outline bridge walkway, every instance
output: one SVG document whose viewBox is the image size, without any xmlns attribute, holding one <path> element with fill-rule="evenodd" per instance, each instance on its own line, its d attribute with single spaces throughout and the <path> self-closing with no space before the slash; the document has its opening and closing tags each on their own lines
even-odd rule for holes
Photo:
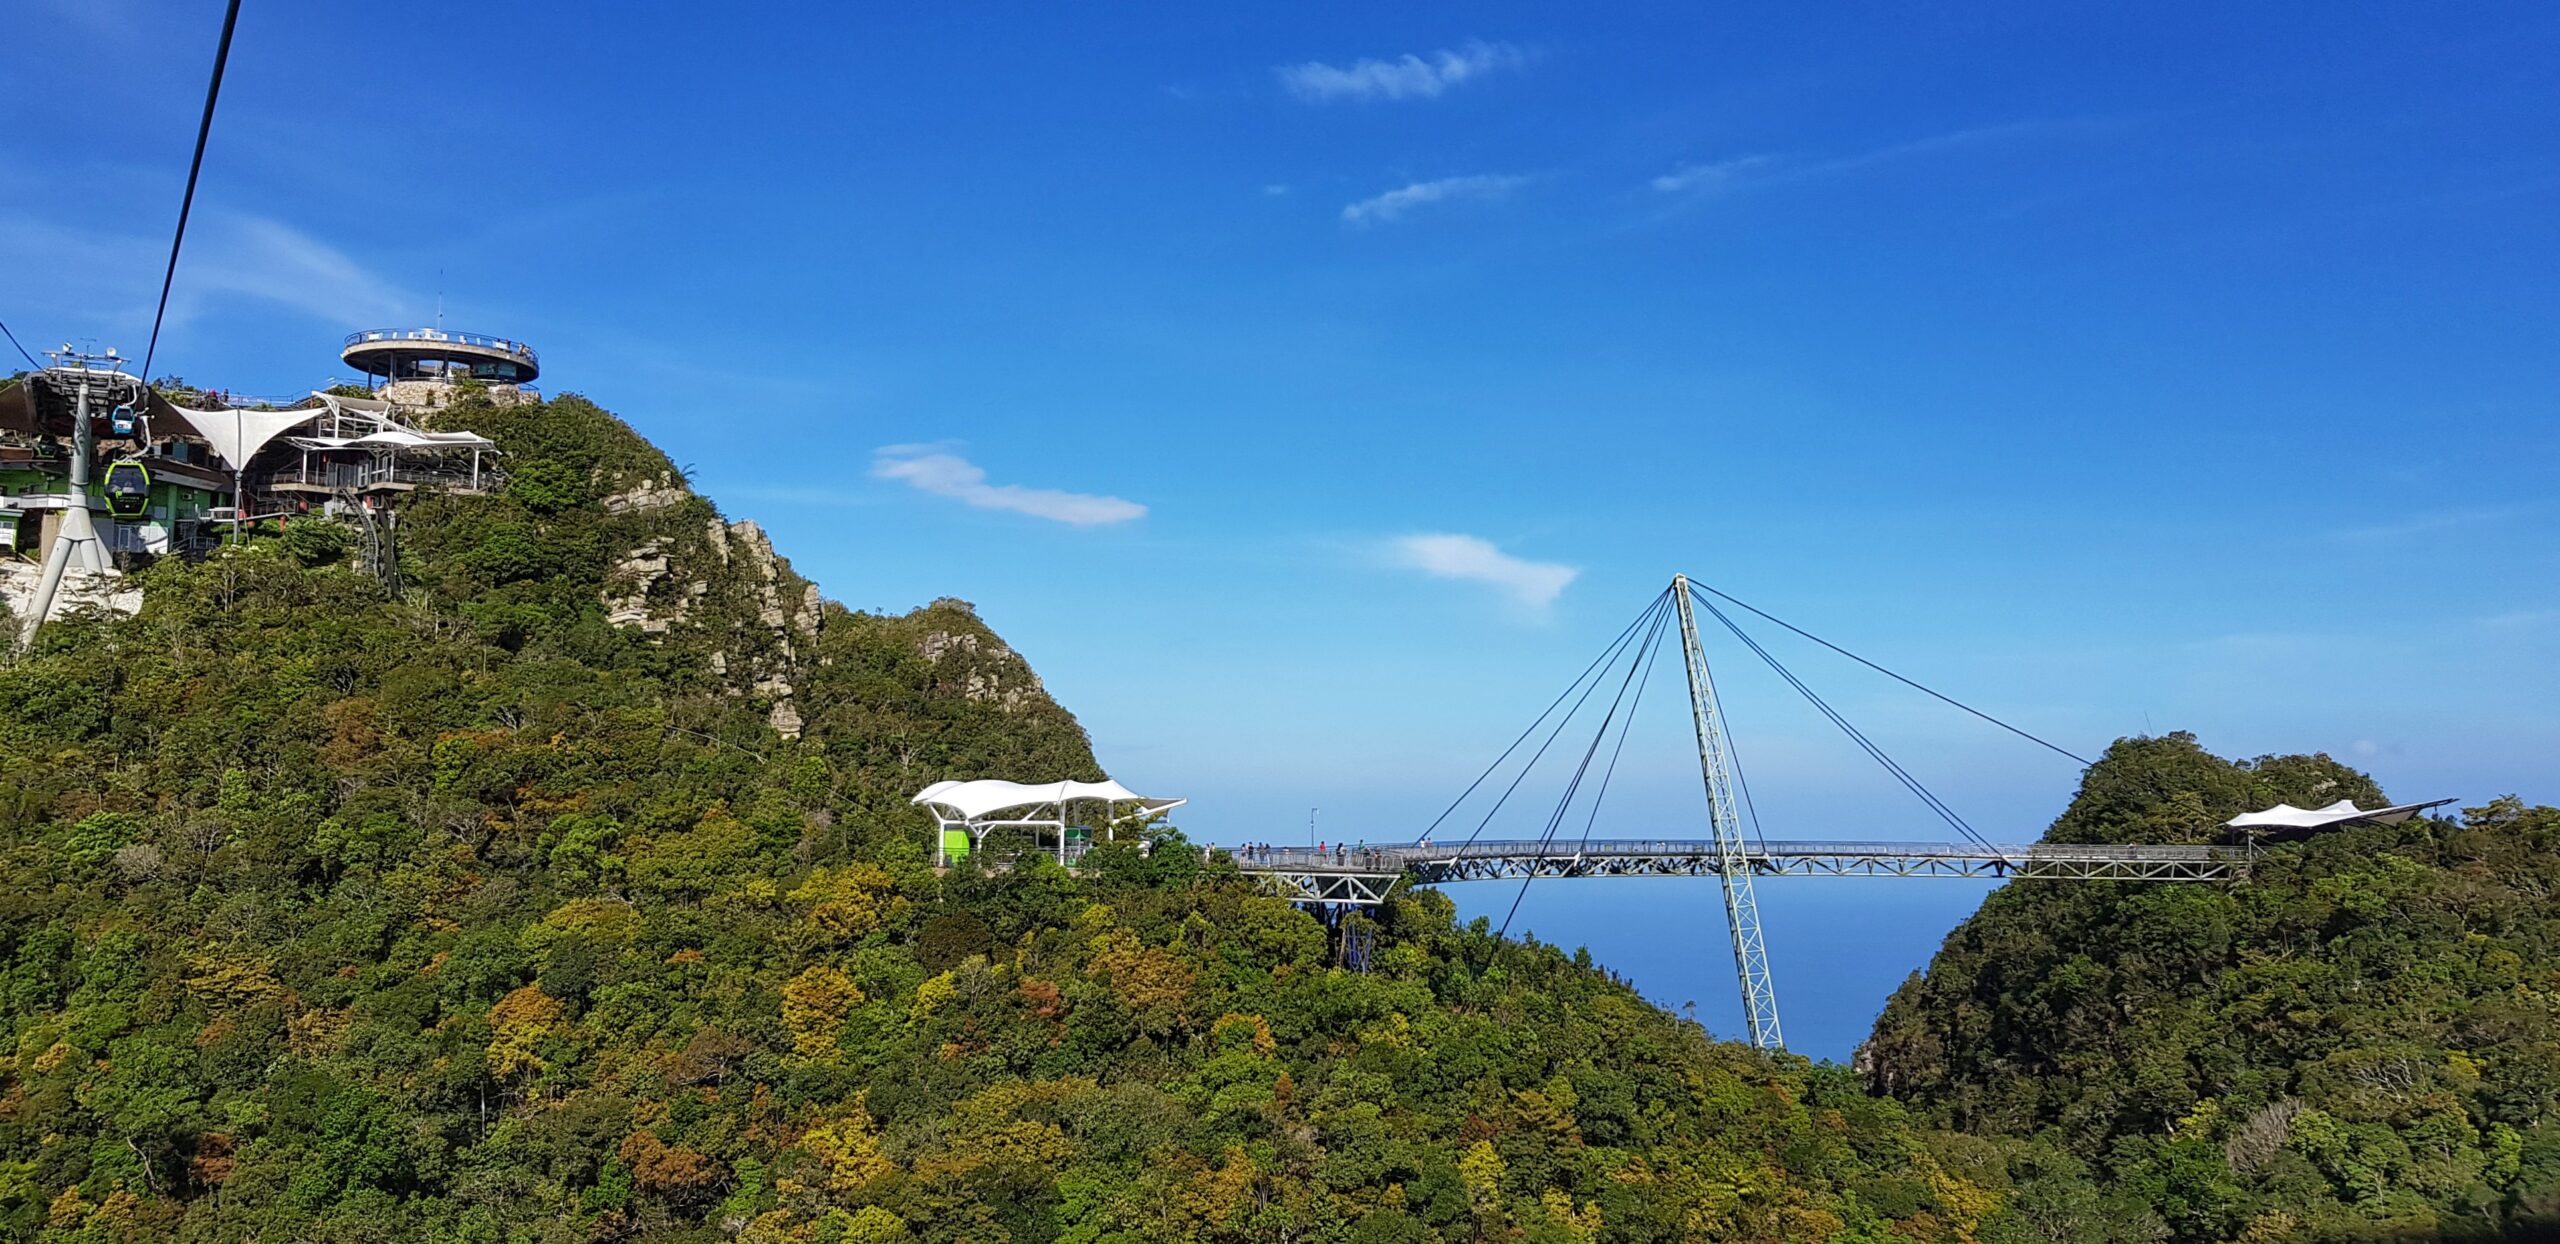
<svg viewBox="0 0 2560 1244">
<path fill-rule="evenodd" d="M 1411 843 L 1327 849 L 1276 847 L 1229 852 L 1239 867 L 1275 893 L 1300 901 L 1368 905 L 1383 901 L 1399 882 L 1438 884 L 1477 880 L 1595 877 L 1690 877 L 1722 875 L 1722 856 L 1713 840 L 1595 840 L 1590 842 L 1488 841 L 1450 845 Z M 2196 882 L 2245 880 L 2251 857 L 2246 848 L 2188 845 L 1998 844 L 1775 840 L 1745 845 L 1741 856 L 1753 876 L 1863 876 Z"/>
</svg>

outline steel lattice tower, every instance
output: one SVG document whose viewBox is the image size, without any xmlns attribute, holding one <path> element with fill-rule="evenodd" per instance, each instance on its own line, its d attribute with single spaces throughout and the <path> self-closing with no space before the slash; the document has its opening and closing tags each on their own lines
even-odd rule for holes
<svg viewBox="0 0 2560 1244">
<path fill-rule="evenodd" d="M 1731 768 L 1728 746 L 1708 666 L 1695 626 L 1689 579 L 1682 573 L 1673 580 L 1672 594 L 1677 614 L 1713 840 L 1719 857 L 1719 873 L 1750 1042 L 1761 1049 L 1784 1049 L 1783 1037 Z"/>
</svg>

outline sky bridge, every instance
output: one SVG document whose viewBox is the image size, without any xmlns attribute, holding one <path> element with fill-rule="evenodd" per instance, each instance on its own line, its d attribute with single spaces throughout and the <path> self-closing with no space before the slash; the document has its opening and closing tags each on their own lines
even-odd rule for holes
<svg viewBox="0 0 2560 1244">
<path fill-rule="evenodd" d="M 2083 767 L 2092 762 L 1682 575 L 1660 594 L 1412 842 L 1224 847 L 1239 869 L 1275 896 L 1320 908 L 1350 942 L 1354 929 L 1336 919 L 1349 910 L 1383 904 L 1411 886 L 1490 881 L 1517 881 L 1521 892 L 1539 879 L 1668 877 L 1717 879 L 1751 1043 L 1772 1049 L 1784 1046 L 1754 882 L 1775 877 L 1971 878 L 1996 881 L 2236 884 L 2248 881 L 2260 841 L 2359 823 L 2397 823 L 2437 803 L 2360 810 L 2347 800 L 2317 810 L 2280 806 L 2217 825 L 2196 825 L 2185 844 L 1996 843 L 1982 834 L 1783 664 L 1725 609 L 1749 614 Z M 1784 840 L 1764 837 L 1697 630 L 1700 612 L 1708 614 L 1922 803 L 1954 837 L 1934 841 Z M 1038 786 L 985 780 L 937 783 L 915 798 L 937 819 L 941 864 L 987 850 L 991 831 L 1016 835 L 993 860 L 1038 850 L 1071 867 L 1100 840 L 1181 801 L 1141 799 L 1115 783 L 1061 782 Z M 1598 837 L 1602 808 L 1658 655 L 1676 635 L 1705 802 L 1704 837 Z M 1549 756 L 1566 770 L 1560 794 L 1540 809 L 1521 809 L 1510 802 Z M 1543 824 L 1536 838 L 1489 834 L 1507 806 Z M 1468 833 L 1458 811 L 1489 803 Z M 1521 906 L 1515 896 L 1498 935 L 1506 935 Z M 1564 733 L 1579 718 L 1588 732 L 1566 743 Z"/>
<path fill-rule="evenodd" d="M 1522 888 L 1541 878 L 1714 877 L 1718 884 L 1751 1043 L 1767 1049 L 1784 1044 L 1754 885 L 1757 878 L 1823 876 L 2161 883 L 2245 882 L 2254 853 L 2253 845 L 2000 844 L 1989 840 L 1783 664 L 1724 608 L 1749 614 L 2085 767 L 2090 761 L 1680 574 L 1412 843 L 1369 846 L 1254 847 L 1233 853 L 1240 867 L 1277 895 L 1339 911 L 1381 903 L 1407 885 L 1513 880 Z M 1765 838 L 1733 744 L 1696 624 L 1700 612 L 1712 617 L 1922 803 L 1961 841 L 1791 841 Z M 1593 834 L 1662 640 L 1676 633 L 1706 806 L 1703 838 L 1607 839 Z M 1489 836 L 1487 831 L 1551 749 L 1569 772 L 1535 839 Z M 1462 840 L 1433 841 L 1445 823 L 1481 793 L 1491 804 Z M 1589 708 L 1598 721 L 1587 737 L 1555 750 L 1566 729 Z M 1521 904 L 1516 897 L 1502 924 L 1505 935 Z M 2198 826 L 2200 839 L 2218 827 Z"/>
<path fill-rule="evenodd" d="M 1579 844 L 1516 840 L 1444 845 L 1396 844 L 1319 851 L 1312 848 L 1253 848 L 1233 854 L 1239 868 L 1279 896 L 1301 901 L 1365 906 L 1383 902 L 1401 884 L 1428 885 L 1472 881 L 1562 878 L 1722 876 L 1729 866 L 1727 854 L 1713 840 L 1596 840 Z M 2245 880 L 2251 859 L 2246 848 L 2190 845 L 1984 844 L 1828 841 L 1769 841 L 1748 844 L 1731 859 L 1750 875 L 1760 877 L 1919 877 L 2148 882 L 2212 882 Z"/>
</svg>

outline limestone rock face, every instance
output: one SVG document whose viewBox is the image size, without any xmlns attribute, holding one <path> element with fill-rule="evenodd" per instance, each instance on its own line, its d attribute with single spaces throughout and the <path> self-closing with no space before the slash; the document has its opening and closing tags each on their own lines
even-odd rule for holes
<svg viewBox="0 0 2560 1244">
<path fill-rule="evenodd" d="M 751 705 L 777 733 L 793 738 L 867 720 L 882 707 L 873 697 L 921 693 L 1007 716 L 1012 734 L 1023 739 L 1069 740 L 1056 755 L 1085 754 L 1080 729 L 1052 700 L 1026 660 L 983 625 L 968 602 L 946 598 L 899 617 L 850 612 L 828 601 L 776 551 L 770 535 L 756 521 L 727 521 L 676 474 L 655 468 L 595 481 L 617 549 L 600 593 L 608 620 L 682 656 L 698 690 Z M 836 654 L 858 650 L 876 636 L 916 654 L 927 672 L 910 664 L 892 673 L 865 664 L 851 671 L 836 664 Z M 1057 764 L 1051 755 L 1026 745 L 1021 771 L 1049 772 Z"/>
<path fill-rule="evenodd" d="M 769 704 L 768 719 L 778 732 L 796 738 L 805 723 L 794 701 L 804 648 L 816 643 L 826 606 L 816 587 L 793 573 L 754 521 L 727 522 L 669 472 L 623 482 L 601 502 L 609 514 L 653 533 L 616 561 L 607 577 L 602 599 L 611 625 L 634 628 L 663 642 L 680 637 L 709 642 L 703 667 L 723 692 Z M 680 512 L 698 506 L 698 523 Z"/>
<path fill-rule="evenodd" d="M 113 570 L 100 572 L 67 567 L 46 621 L 56 620 L 79 610 L 94 608 L 129 615 L 138 613 L 142 604 L 142 590 Z M 32 561 L 0 564 L 0 600 L 20 619 L 33 609 L 41 578 L 41 563 Z"/>
<path fill-rule="evenodd" d="M 691 495 L 689 491 L 676 484 L 670 474 L 663 472 L 651 479 L 644 479 L 623 490 L 604 496 L 602 503 L 607 512 L 614 515 L 643 514 L 670 508 L 681 503 Z"/>
<path fill-rule="evenodd" d="M 993 703 L 1007 711 L 1022 711 L 1045 696 L 1045 687 L 1023 658 L 999 640 L 975 633 L 937 630 L 926 633 L 918 643 L 918 653 L 935 666 L 952 666 L 954 687 L 964 699 Z"/>
<path fill-rule="evenodd" d="M 662 542 L 653 540 L 640 545 L 618 561 L 607 576 L 603 602 L 607 611 L 607 621 L 614 626 L 636 626 L 650 635 L 666 633 L 682 615 L 682 601 L 677 602 L 672 617 L 653 612 L 652 596 L 669 575 L 672 563 L 662 550 Z"/>
<path fill-rule="evenodd" d="M 375 395 L 414 415 L 450 406 L 464 395 L 465 390 L 453 382 L 440 379 L 414 379 L 389 382 L 375 391 Z M 495 405 L 510 406 L 538 400 L 512 384 L 486 384 L 478 387 L 477 396 Z"/>
</svg>

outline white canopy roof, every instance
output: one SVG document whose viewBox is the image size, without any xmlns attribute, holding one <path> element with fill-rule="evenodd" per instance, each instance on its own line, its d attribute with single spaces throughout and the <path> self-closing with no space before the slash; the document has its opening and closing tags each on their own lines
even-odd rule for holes
<svg viewBox="0 0 2560 1244">
<path fill-rule="evenodd" d="M 398 428 L 386 429 L 357 437 L 306 436 L 288 438 L 293 444 L 312 449 L 379 448 L 420 449 L 495 449 L 495 443 L 483 437 L 467 432 L 440 433 Z"/>
<path fill-rule="evenodd" d="M 928 807 L 952 820 L 979 821 L 996 813 L 1021 809 L 1059 809 L 1075 801 L 1134 802 L 1140 809 L 1118 819 L 1155 814 L 1185 804 L 1186 800 L 1142 797 L 1114 780 L 1096 782 L 1064 781 L 1034 785 L 995 779 L 934 782 L 910 801 Z"/>
<path fill-rule="evenodd" d="M 2281 803 L 2270 809 L 2240 815 L 2226 822 L 2226 826 L 2235 829 L 2317 829 L 2350 823 L 2397 824 L 2426 809 L 2454 802 L 2451 798 L 2434 801 L 2393 806 L 2371 810 L 2359 810 L 2351 800 L 2341 800 L 2322 808 L 2304 809 Z"/>
<path fill-rule="evenodd" d="M 275 411 L 229 410 L 199 410 L 171 405 L 197 435 L 206 440 L 223 463 L 237 469 L 278 435 L 331 413 L 325 406 Z"/>
<path fill-rule="evenodd" d="M 307 435 L 288 438 L 289 442 L 306 449 L 496 450 L 495 442 L 468 431 L 436 432 L 406 427 L 391 417 L 392 406 L 387 401 L 314 392 L 320 406 L 285 410 L 198 410 L 171 405 L 196 434 L 207 440 L 223 462 L 236 470 L 278 437 L 303 425 L 326 420 L 325 429 L 331 432 L 359 431 L 361 435 Z"/>
</svg>

